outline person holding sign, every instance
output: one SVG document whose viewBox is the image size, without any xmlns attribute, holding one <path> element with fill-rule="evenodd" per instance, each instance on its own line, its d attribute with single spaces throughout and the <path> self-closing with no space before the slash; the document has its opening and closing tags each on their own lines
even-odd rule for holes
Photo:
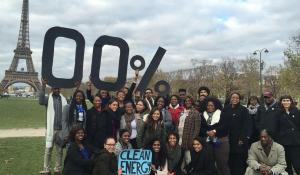
<svg viewBox="0 0 300 175">
<path fill-rule="evenodd" d="M 123 150 L 128 149 L 132 149 L 132 146 L 130 142 L 129 143 L 130 139 L 129 140 L 130 136 L 130 132 L 126 129 L 120 129 L 119 134 L 119 138 L 120 136 L 119 140 L 116 145 L 115 154 L 118 156 Z"/>
<path fill-rule="evenodd" d="M 119 170 L 118 172 L 118 163 L 116 155 L 114 154 L 115 150 L 116 142 L 114 137 L 108 137 L 105 141 L 104 145 L 104 149 L 99 152 L 96 156 L 95 164 L 92 173 L 92 175 L 117 175 L 115 174 L 121 175 L 123 171 Z"/>
<path fill-rule="evenodd" d="M 133 102 L 129 101 L 125 102 L 125 113 L 126 114 L 122 115 L 120 122 L 120 129 L 125 129 L 129 131 L 130 135 L 130 143 L 131 143 L 133 148 L 136 149 L 138 148 L 137 143 L 137 139 L 138 133 L 142 132 L 143 125 L 143 121 L 141 117 L 139 115 L 135 115 L 134 111 L 134 107 Z M 120 137 L 122 136 L 120 135 L 119 135 Z"/>
<path fill-rule="evenodd" d="M 85 133 L 83 128 L 79 125 L 78 126 L 74 126 L 71 130 L 69 136 L 69 140 L 70 144 L 68 148 L 66 157 L 64 163 L 63 175 L 90 175 L 92 168 L 93 164 L 93 160 L 91 158 L 91 154 L 92 154 L 90 149 L 85 142 Z"/>
<path fill-rule="evenodd" d="M 151 141 L 155 138 L 160 138 L 160 142 L 164 145 L 165 145 L 165 142 L 166 134 L 162 120 L 162 114 L 160 110 L 156 108 L 153 108 L 150 113 L 148 117 L 147 116 L 147 121 L 145 122 L 143 132 L 139 133 L 142 135 L 139 137 L 143 139 L 143 147 L 145 147 L 150 144 Z"/>
</svg>

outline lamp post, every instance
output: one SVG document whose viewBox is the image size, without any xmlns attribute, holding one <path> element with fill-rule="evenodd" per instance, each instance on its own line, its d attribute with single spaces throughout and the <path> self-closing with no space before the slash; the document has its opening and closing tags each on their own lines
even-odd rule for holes
<svg viewBox="0 0 300 175">
<path fill-rule="evenodd" d="M 262 74 L 263 66 L 263 62 L 261 57 L 262 53 L 263 52 L 267 54 L 269 52 L 268 49 L 264 48 L 263 49 L 257 50 L 256 49 L 253 53 L 253 55 L 255 55 L 259 54 L 259 76 L 260 80 L 259 78 L 260 86 L 260 92 L 261 98 L 263 93 L 262 90 Z"/>
</svg>

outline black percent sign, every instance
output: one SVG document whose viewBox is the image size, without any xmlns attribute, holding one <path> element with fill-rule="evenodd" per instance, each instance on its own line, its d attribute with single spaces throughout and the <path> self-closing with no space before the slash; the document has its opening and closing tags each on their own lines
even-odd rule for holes
<svg viewBox="0 0 300 175">
<path fill-rule="evenodd" d="M 75 82 L 81 82 L 83 74 L 83 67 L 85 43 L 85 40 L 81 33 L 73 29 L 66 28 L 60 27 L 52 27 L 46 32 L 44 40 L 42 59 L 42 78 L 48 80 L 48 84 L 53 87 L 68 88 L 75 87 Z M 127 77 L 127 72 L 129 51 L 129 47 L 126 41 L 121 38 L 104 35 L 102 35 L 94 42 L 92 61 L 90 77 L 94 85 L 99 89 L 107 90 L 112 91 L 116 91 L 120 89 L 125 85 Z M 75 65 L 73 75 L 73 77 L 69 79 L 62 78 L 58 78 L 53 75 L 53 60 L 55 40 L 59 37 L 68 38 L 73 40 L 76 42 L 75 61 Z M 115 46 L 120 49 L 118 75 L 116 82 L 112 83 L 103 81 L 99 78 L 99 74 L 101 67 L 102 50 L 105 45 Z M 147 87 L 151 79 L 158 67 L 166 51 L 166 50 L 161 47 L 159 47 L 156 52 L 140 82 L 136 90 L 143 93 Z M 143 57 L 139 55 L 136 55 L 131 58 L 130 63 L 132 69 L 137 70 L 143 70 L 145 66 L 145 61 Z M 161 80 L 155 84 L 155 91 L 159 93 L 159 95 L 167 95 L 170 90 L 169 84 L 165 81 Z M 135 61 L 140 61 L 141 65 L 139 66 L 135 66 Z M 164 90 L 160 90 L 159 86 L 164 86 Z"/>
</svg>

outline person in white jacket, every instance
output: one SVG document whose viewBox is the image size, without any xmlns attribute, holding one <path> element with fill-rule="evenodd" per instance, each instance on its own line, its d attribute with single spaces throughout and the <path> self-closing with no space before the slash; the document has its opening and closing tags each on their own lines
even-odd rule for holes
<svg viewBox="0 0 300 175">
<path fill-rule="evenodd" d="M 54 175 L 60 175 L 61 173 L 62 167 L 63 149 L 65 141 L 67 137 L 69 131 L 68 124 L 68 118 L 67 120 L 69 106 L 68 106 L 66 98 L 60 93 L 60 88 L 54 87 L 51 88 L 51 93 L 47 96 L 45 96 L 45 91 L 47 80 L 42 80 L 42 88 L 40 92 L 39 104 L 46 106 L 46 135 L 45 133 L 46 142 L 44 158 L 44 167 L 40 174 L 51 175 L 51 157 L 53 148 L 55 145 L 57 154 L 56 159 L 54 170 Z"/>
</svg>

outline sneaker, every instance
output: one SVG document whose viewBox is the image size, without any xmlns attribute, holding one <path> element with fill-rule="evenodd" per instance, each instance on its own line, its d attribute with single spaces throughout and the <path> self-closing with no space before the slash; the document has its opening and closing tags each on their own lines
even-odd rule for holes
<svg viewBox="0 0 300 175">
<path fill-rule="evenodd" d="M 42 170 L 44 171 L 40 171 L 39 174 L 46 175 L 51 175 L 51 172 L 50 171 Z"/>
</svg>

